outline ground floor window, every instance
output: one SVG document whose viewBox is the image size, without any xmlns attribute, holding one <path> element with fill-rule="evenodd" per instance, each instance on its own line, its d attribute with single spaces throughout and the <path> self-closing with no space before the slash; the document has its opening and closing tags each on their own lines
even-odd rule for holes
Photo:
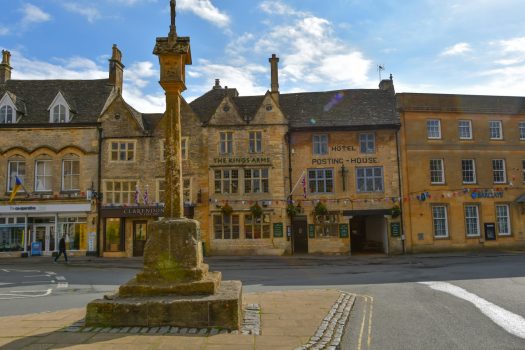
<svg viewBox="0 0 525 350">
<path fill-rule="evenodd" d="M 213 215 L 214 235 L 215 239 L 239 239 L 240 233 L 240 226 L 239 215 L 232 215 L 219 214 Z"/>
<path fill-rule="evenodd" d="M 511 234 L 510 223 L 510 216 L 509 205 L 505 204 L 501 204 L 503 205 L 496 205 L 496 214 L 498 234 L 501 235 L 509 235 Z"/>
<path fill-rule="evenodd" d="M 466 235 L 469 236 L 479 236 L 480 234 L 479 219 L 479 209 L 477 205 L 466 205 L 464 209 L 465 211 L 465 215 Z"/>
<path fill-rule="evenodd" d="M 66 250 L 87 250 L 87 224 L 86 217 L 64 217 L 59 219 L 59 237 L 65 236 L 66 246 Z"/>
<path fill-rule="evenodd" d="M 252 215 L 245 215 L 244 217 L 245 239 L 270 239 L 270 216 L 267 214 L 263 214 L 262 216 L 256 217 Z"/>
<path fill-rule="evenodd" d="M 11 217 L 7 218 L 0 218 L 0 252 L 13 251 L 24 251 L 25 217 Z"/>
<path fill-rule="evenodd" d="M 448 226 L 446 206 L 442 205 L 436 205 L 432 207 L 433 227 L 434 233 L 435 238 L 443 238 L 448 237 Z"/>
<path fill-rule="evenodd" d="M 314 218 L 315 230 L 317 238 L 337 237 L 338 233 L 338 224 L 339 220 L 337 214 L 329 214 L 325 215 L 316 215 Z"/>
<path fill-rule="evenodd" d="M 105 251 L 110 252 L 117 252 L 122 251 L 122 229 L 124 224 L 120 218 L 107 218 L 105 221 Z"/>
</svg>

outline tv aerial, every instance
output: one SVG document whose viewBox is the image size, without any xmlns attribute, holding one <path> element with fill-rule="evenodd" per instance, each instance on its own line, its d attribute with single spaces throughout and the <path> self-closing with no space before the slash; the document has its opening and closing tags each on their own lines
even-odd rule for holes
<svg viewBox="0 0 525 350">
<path fill-rule="evenodd" d="M 384 69 L 385 71 L 385 66 L 384 64 L 380 64 L 377 66 L 377 70 L 379 75 L 379 81 L 383 80 L 382 79 L 381 73 Z"/>
</svg>

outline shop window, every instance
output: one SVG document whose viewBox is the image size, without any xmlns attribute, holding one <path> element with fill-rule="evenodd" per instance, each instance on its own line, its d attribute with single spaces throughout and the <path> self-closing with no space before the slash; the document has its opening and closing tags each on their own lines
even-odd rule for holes
<svg viewBox="0 0 525 350">
<path fill-rule="evenodd" d="M 71 155 L 67 159 L 62 160 L 62 191 L 80 191 L 80 165 L 79 156 Z"/>
<path fill-rule="evenodd" d="M 249 152 L 252 153 L 261 153 L 262 151 L 262 132 L 260 131 L 253 131 L 249 132 Z"/>
<path fill-rule="evenodd" d="M 134 200 L 135 190 L 136 192 L 137 181 L 127 181 L 109 180 L 105 180 L 105 192 L 104 199 L 105 203 L 110 204 L 131 204 Z"/>
<path fill-rule="evenodd" d="M 135 141 L 126 141 L 112 141 L 110 144 L 110 160 L 114 162 L 131 162 L 135 161 L 136 153 Z"/>
<path fill-rule="evenodd" d="M 214 175 L 215 176 L 214 181 L 215 189 L 215 193 L 224 194 L 234 194 L 238 193 L 238 169 L 223 169 L 221 170 L 215 170 Z"/>
<path fill-rule="evenodd" d="M 37 160 L 35 163 L 35 191 L 40 192 L 47 192 L 52 191 L 52 160 Z"/>
<path fill-rule="evenodd" d="M 363 153 L 375 153 L 375 134 L 373 133 L 361 133 L 363 134 L 359 134 L 360 152 Z"/>
<path fill-rule="evenodd" d="M 501 205 L 496 205 L 496 216 L 498 235 L 502 236 L 511 235 L 510 214 L 509 205 L 505 204 L 499 204 Z"/>
<path fill-rule="evenodd" d="M 472 159 L 461 160 L 462 164 L 462 180 L 464 184 L 472 184 L 476 183 L 476 176 L 475 161 Z"/>
<path fill-rule="evenodd" d="M 460 120 L 458 123 L 459 138 L 463 140 L 471 140 L 472 138 L 472 125 L 471 120 Z"/>
<path fill-rule="evenodd" d="M 264 214 L 259 217 L 256 217 L 252 215 L 245 215 L 244 217 L 245 239 L 270 239 L 270 215 Z"/>
<path fill-rule="evenodd" d="M 0 252 L 19 251 L 24 251 L 24 241 L 25 217 L 11 217 L 7 218 L 3 217 L 4 218 L 0 218 Z"/>
<path fill-rule="evenodd" d="M 442 205 L 433 205 L 432 208 L 433 228 L 434 236 L 437 238 L 444 238 L 448 237 L 448 226 L 447 213 L 446 206 Z"/>
<path fill-rule="evenodd" d="M 356 170 L 357 192 L 383 192 L 384 188 L 383 173 L 383 167 L 357 167 Z"/>
<path fill-rule="evenodd" d="M 110 252 L 118 252 L 122 250 L 121 244 L 122 240 L 121 237 L 122 233 L 121 226 L 121 218 L 107 218 L 105 221 L 105 251 Z"/>
<path fill-rule="evenodd" d="M 308 169 L 308 175 L 309 189 L 310 193 L 330 193 L 334 192 L 334 188 L 333 169 Z"/>
<path fill-rule="evenodd" d="M 268 176 L 269 170 L 266 168 L 262 169 L 244 169 L 244 175 L 245 193 L 269 193 L 269 180 Z"/>
<path fill-rule="evenodd" d="M 464 210 L 465 216 L 465 220 L 466 236 L 480 236 L 479 213 L 479 207 L 476 205 L 465 205 Z"/>
<path fill-rule="evenodd" d="M 312 138 L 313 144 L 313 154 L 316 155 L 324 155 L 328 154 L 328 135 L 324 134 L 320 134 L 322 135 L 313 135 L 313 140 Z"/>
<path fill-rule="evenodd" d="M 59 226 L 60 232 L 59 237 L 65 236 L 66 246 L 66 250 L 87 250 L 87 224 L 86 217 L 64 217 L 59 219 Z"/>
<path fill-rule="evenodd" d="M 492 159 L 493 177 L 493 182 L 496 183 L 506 183 L 506 174 L 505 161 L 502 159 L 494 159 L 493 161 Z"/>
<path fill-rule="evenodd" d="M 319 238 L 337 237 L 338 233 L 338 222 L 339 222 L 337 214 L 330 214 L 326 215 L 315 215 L 314 218 L 316 237 Z"/>
<path fill-rule="evenodd" d="M 233 154 L 233 132 L 220 132 L 220 153 L 223 154 L 227 154 L 229 155 Z"/>
<path fill-rule="evenodd" d="M 213 215 L 214 235 L 215 239 L 239 239 L 240 234 L 240 230 L 239 215 L 225 215 L 217 214 Z"/>
<path fill-rule="evenodd" d="M 489 121 L 489 135 L 490 139 L 496 140 L 500 140 L 503 139 L 502 126 L 502 122 L 500 121 Z"/>
<path fill-rule="evenodd" d="M 7 192 L 11 192 L 16 182 L 16 178 L 17 176 L 24 185 L 25 181 L 25 173 L 26 165 L 25 160 L 21 157 L 15 157 L 8 161 L 8 175 Z M 24 192 L 23 188 L 21 188 L 17 191 Z"/>
<path fill-rule="evenodd" d="M 523 121 L 519 123 L 519 130 L 520 140 L 525 140 L 525 121 Z"/>
<path fill-rule="evenodd" d="M 434 119 L 429 119 L 431 120 L 427 120 L 427 138 L 430 139 L 441 139 L 441 127 L 440 120 Z"/>
<path fill-rule="evenodd" d="M 443 159 L 434 159 L 430 160 L 430 176 L 431 184 L 445 184 L 444 166 L 443 162 L 444 163 Z"/>
</svg>

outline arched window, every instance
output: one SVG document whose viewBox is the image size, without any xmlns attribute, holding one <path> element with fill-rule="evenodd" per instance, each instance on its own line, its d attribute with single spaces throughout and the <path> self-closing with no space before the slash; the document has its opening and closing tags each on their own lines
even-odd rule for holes
<svg viewBox="0 0 525 350">
<path fill-rule="evenodd" d="M 3 105 L 5 106 L 0 107 L 0 124 L 13 123 L 13 109 L 12 107 L 8 105 Z"/>
<path fill-rule="evenodd" d="M 62 164 L 62 191 L 80 191 L 80 185 L 79 181 L 80 175 L 80 164 L 79 157 L 73 154 L 69 154 L 63 159 Z"/>
<path fill-rule="evenodd" d="M 66 107 L 62 104 L 59 104 L 54 107 L 53 106 L 52 115 L 52 122 L 55 123 L 64 123 L 68 122 L 67 117 Z"/>
</svg>

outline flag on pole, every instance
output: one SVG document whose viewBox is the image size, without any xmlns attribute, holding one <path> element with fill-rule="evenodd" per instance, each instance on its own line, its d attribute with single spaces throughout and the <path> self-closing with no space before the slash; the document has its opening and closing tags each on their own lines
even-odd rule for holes
<svg viewBox="0 0 525 350">
<path fill-rule="evenodd" d="M 143 196 L 143 201 L 144 205 L 148 205 L 149 203 L 148 186 L 149 185 L 146 185 L 145 190 Z"/>
<path fill-rule="evenodd" d="M 19 189 L 23 186 L 22 182 L 17 175 L 16 177 L 15 175 L 15 183 L 12 190 L 9 200 L 9 202 L 12 202 L 14 199 Z"/>
<path fill-rule="evenodd" d="M 306 173 L 307 172 L 303 173 L 302 181 L 303 191 L 303 195 L 305 199 L 307 197 L 306 182 Z"/>
<path fill-rule="evenodd" d="M 140 193 L 138 184 L 137 183 L 134 195 L 134 201 L 136 205 L 140 205 L 139 204 Z"/>
</svg>

